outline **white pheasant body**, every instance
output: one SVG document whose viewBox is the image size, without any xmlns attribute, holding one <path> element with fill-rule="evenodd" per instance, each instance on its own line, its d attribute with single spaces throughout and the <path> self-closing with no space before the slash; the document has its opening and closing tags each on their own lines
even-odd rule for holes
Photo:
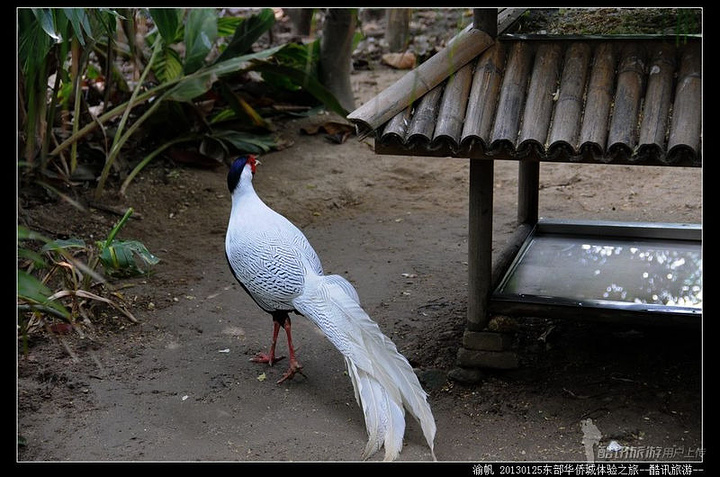
<svg viewBox="0 0 720 477">
<path fill-rule="evenodd" d="M 236 159 L 228 176 L 228 184 L 232 194 L 232 207 L 226 238 L 226 255 L 234 275 L 261 308 L 276 317 L 294 311 L 308 318 L 320 328 L 328 339 L 344 356 L 355 391 L 355 396 L 364 413 L 369 440 L 362 458 L 367 458 L 385 445 L 385 460 L 394 460 L 400 452 L 405 428 L 404 410 L 408 409 L 420 423 L 432 453 L 436 427 L 425 393 L 406 358 L 397 351 L 396 347 L 362 309 L 356 291 L 348 281 L 337 275 L 324 275 L 319 258 L 300 230 L 261 201 L 252 187 L 254 157 Z M 288 326 L 288 341 L 291 346 Z"/>
</svg>

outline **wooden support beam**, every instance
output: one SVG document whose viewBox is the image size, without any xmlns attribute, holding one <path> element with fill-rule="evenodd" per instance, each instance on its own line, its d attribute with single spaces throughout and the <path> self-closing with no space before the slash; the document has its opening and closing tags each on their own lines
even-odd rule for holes
<svg viewBox="0 0 720 477">
<path fill-rule="evenodd" d="M 480 331 L 486 327 L 489 319 L 488 310 L 489 299 L 492 292 L 492 247 L 493 201 L 494 160 L 470 159 L 469 221 L 468 240 L 468 290 L 467 329 L 471 331 Z"/>
<path fill-rule="evenodd" d="M 536 160 L 523 160 L 519 162 L 518 179 L 518 214 L 517 219 L 519 224 L 534 224 L 538 222 L 539 206 L 539 175 L 540 163 Z"/>
<path fill-rule="evenodd" d="M 498 8 L 488 8 L 486 9 L 473 9 L 473 27 L 477 29 L 485 32 L 493 38 L 497 37 L 498 31 Z"/>
</svg>

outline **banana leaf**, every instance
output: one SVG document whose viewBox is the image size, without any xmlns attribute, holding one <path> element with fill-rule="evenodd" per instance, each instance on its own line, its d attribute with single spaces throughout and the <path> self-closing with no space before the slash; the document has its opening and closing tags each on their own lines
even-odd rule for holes
<svg viewBox="0 0 720 477">
<path fill-rule="evenodd" d="M 189 101 L 199 96 L 209 90 L 213 84 L 220 76 L 243 71 L 249 69 L 252 65 L 251 61 L 264 59 L 271 56 L 284 47 L 284 44 L 280 46 L 218 62 L 197 71 L 178 80 L 177 84 L 167 91 L 161 98 L 178 101 Z"/>
<path fill-rule="evenodd" d="M 291 80 L 324 104 L 327 108 L 343 117 L 347 116 L 350 112 L 343 108 L 333 94 L 318 81 L 315 77 L 303 70 L 283 65 L 279 65 L 260 61 L 254 61 L 252 69 L 263 74 L 288 78 Z"/>
<path fill-rule="evenodd" d="M 260 135 L 231 130 L 216 130 L 211 135 L 212 138 L 228 142 L 241 151 L 254 154 L 260 154 L 268 152 L 277 145 L 274 137 L 270 135 Z"/>
<path fill-rule="evenodd" d="M 190 9 L 184 29 L 185 56 L 184 73 L 189 74 L 195 72 L 204 65 L 205 59 L 212 48 L 218 34 L 217 21 L 217 14 L 215 9 L 204 8 L 200 9 Z"/>
<path fill-rule="evenodd" d="M 153 70 L 158 80 L 164 83 L 174 80 L 181 77 L 183 73 L 183 67 L 182 60 L 176 50 L 166 47 L 159 52 L 155 62 Z"/>
<path fill-rule="evenodd" d="M 180 39 L 179 37 L 179 33 L 183 11 L 182 9 L 170 8 L 150 8 L 149 11 L 150 15 L 160 34 L 165 44 L 168 45 L 173 43 Z"/>
<path fill-rule="evenodd" d="M 246 54 L 258 38 L 272 27 L 276 21 L 272 9 L 264 9 L 258 14 L 250 17 L 242 21 L 235 30 L 233 37 L 226 48 L 217 59 L 216 62 L 221 62 L 237 56 Z"/>
</svg>

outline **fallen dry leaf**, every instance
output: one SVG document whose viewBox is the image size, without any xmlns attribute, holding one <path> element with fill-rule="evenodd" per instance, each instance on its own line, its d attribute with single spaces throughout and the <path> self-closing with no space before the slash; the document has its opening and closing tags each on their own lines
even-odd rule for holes
<svg viewBox="0 0 720 477">
<path fill-rule="evenodd" d="M 415 67 L 416 63 L 416 57 L 413 53 L 409 52 L 405 52 L 403 53 L 387 53 L 382 56 L 382 61 L 386 64 L 394 68 L 399 69 L 411 69 Z"/>
<path fill-rule="evenodd" d="M 352 133 L 354 130 L 353 126 L 347 123 L 342 123 L 333 121 L 329 121 L 324 123 L 303 127 L 299 130 L 304 134 L 311 135 L 315 135 L 323 132 L 331 135 L 344 133 L 348 132 Z"/>
<path fill-rule="evenodd" d="M 320 124 L 307 126 L 300 129 L 301 133 L 308 135 L 315 135 L 321 133 L 327 133 L 326 137 L 329 141 L 341 144 L 351 135 L 354 133 L 354 127 L 347 123 L 330 121 Z"/>
<path fill-rule="evenodd" d="M 209 156 L 193 150 L 185 150 L 178 148 L 171 148 L 168 152 L 169 157 L 174 161 L 181 164 L 202 168 L 215 168 L 222 164 L 222 162 Z"/>
</svg>

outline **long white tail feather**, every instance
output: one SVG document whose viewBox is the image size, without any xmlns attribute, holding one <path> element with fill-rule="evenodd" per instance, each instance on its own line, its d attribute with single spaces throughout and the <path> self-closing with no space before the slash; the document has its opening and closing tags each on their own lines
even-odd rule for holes
<svg viewBox="0 0 720 477">
<path fill-rule="evenodd" d="M 363 460 L 375 453 L 382 446 L 383 440 L 379 438 L 385 431 L 385 427 L 382 405 L 380 404 L 372 406 L 368 403 L 375 401 L 376 397 L 372 384 L 365 379 L 360 377 L 358 369 L 349 359 L 345 358 L 347 367 L 353 386 L 357 403 L 362 408 L 365 419 L 368 436 L 368 441 L 362 456 Z"/>
<path fill-rule="evenodd" d="M 297 311 L 312 321 L 322 330 L 329 340 L 344 355 L 353 386 L 356 399 L 363 410 L 369 439 L 362 458 L 367 458 L 385 445 L 385 460 L 394 460 L 400 452 L 405 428 L 404 408 L 408 409 L 420 424 L 434 459 L 434 441 L 436 425 L 424 391 L 407 359 L 397 351 L 395 344 L 381 332 L 379 327 L 360 306 L 357 294 L 351 284 L 337 275 L 324 276 L 307 275 L 303 294 L 292 301 Z"/>
<path fill-rule="evenodd" d="M 336 284 L 341 287 L 346 294 L 350 297 L 358 304 L 360 304 L 359 296 L 358 296 L 357 292 L 350 282 L 349 282 L 343 277 L 339 275 L 327 275 L 325 278 L 328 282 Z"/>
<path fill-rule="evenodd" d="M 403 446 L 403 438 L 405 427 L 405 414 L 403 405 L 388 399 L 387 402 L 389 409 L 388 415 L 389 419 L 384 441 L 385 452 L 384 461 L 391 461 L 396 459 L 401 451 Z"/>
</svg>

